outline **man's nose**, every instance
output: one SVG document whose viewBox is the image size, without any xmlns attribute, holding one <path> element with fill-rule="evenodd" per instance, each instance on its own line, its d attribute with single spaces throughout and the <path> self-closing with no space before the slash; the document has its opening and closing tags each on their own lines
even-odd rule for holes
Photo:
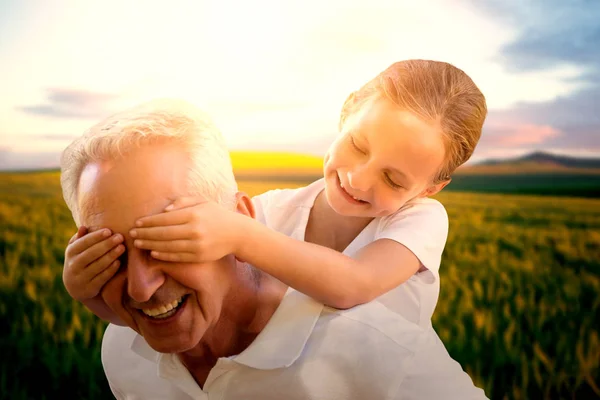
<svg viewBox="0 0 600 400">
<path fill-rule="evenodd" d="M 354 189 L 363 192 L 369 191 L 370 180 L 368 167 L 365 164 L 357 166 L 347 173 L 347 177 L 349 185 Z"/>
<path fill-rule="evenodd" d="M 127 268 L 128 294 L 131 299 L 137 302 L 142 303 L 148 301 L 157 290 L 165 282 L 165 276 L 161 269 L 151 261 L 146 259 L 145 255 L 141 255 L 132 256 L 128 261 Z"/>
</svg>

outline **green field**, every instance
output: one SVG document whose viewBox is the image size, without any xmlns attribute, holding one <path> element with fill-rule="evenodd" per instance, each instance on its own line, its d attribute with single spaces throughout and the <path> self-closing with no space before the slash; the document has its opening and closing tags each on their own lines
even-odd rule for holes
<svg viewBox="0 0 600 400">
<path fill-rule="evenodd" d="M 600 199 L 568 198 L 446 192 L 437 197 L 447 208 L 450 218 L 450 234 L 441 269 L 442 289 L 433 324 L 449 350 L 492 399 L 600 399 Z M 100 363 L 99 346 L 105 325 L 68 296 L 62 285 L 61 272 L 66 242 L 74 231 L 74 225 L 61 197 L 58 172 L 0 175 L 0 397 L 8 399 L 43 399 L 66 398 L 91 399 L 111 398 Z M 294 186 L 301 183 L 242 181 L 239 187 L 252 195 L 274 187 Z"/>
<path fill-rule="evenodd" d="M 454 174 L 452 181 L 445 190 L 450 191 L 475 192 L 513 194 L 526 194 L 558 196 L 600 198 L 600 174 L 560 173 L 546 172 L 548 173 L 504 174 L 485 175 L 473 174 Z"/>
</svg>

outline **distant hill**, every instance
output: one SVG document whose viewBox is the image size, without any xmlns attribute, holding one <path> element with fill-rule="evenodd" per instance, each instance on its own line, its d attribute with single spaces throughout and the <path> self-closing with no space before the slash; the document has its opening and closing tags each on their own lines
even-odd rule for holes
<svg viewBox="0 0 600 400">
<path fill-rule="evenodd" d="M 535 152 L 522 157 L 500 160 L 488 160 L 477 164 L 464 166 L 458 169 L 454 175 L 452 181 L 445 191 L 503 193 L 600 198 L 600 159 L 587 159 L 557 155 L 540 152 Z"/>
<path fill-rule="evenodd" d="M 488 174 L 492 175 L 503 174 L 544 173 L 571 173 L 594 174 L 600 174 L 600 158 L 583 158 L 553 154 L 542 152 L 534 152 L 527 155 L 515 158 L 499 159 L 492 159 L 483 161 L 475 164 L 463 166 L 456 171 L 457 174 Z"/>
<path fill-rule="evenodd" d="M 600 168 L 600 158 L 583 158 L 547 153 L 538 151 L 517 158 L 500 160 L 497 159 L 484 161 L 479 165 L 493 165 L 511 163 L 531 163 L 550 164 L 558 166 L 578 168 Z"/>
</svg>

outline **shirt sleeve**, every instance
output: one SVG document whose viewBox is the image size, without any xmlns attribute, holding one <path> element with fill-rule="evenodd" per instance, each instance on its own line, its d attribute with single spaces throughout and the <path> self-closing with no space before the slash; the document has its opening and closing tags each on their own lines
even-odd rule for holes
<svg viewBox="0 0 600 400">
<path fill-rule="evenodd" d="M 445 209 L 441 203 L 432 199 L 423 199 L 413 204 L 410 204 L 393 215 L 382 220 L 380 227 L 375 236 L 375 240 L 385 238 L 393 240 L 407 247 L 419 260 L 427 270 L 416 275 L 426 283 L 432 283 L 437 280 L 441 257 L 448 237 L 448 217 Z"/>
<path fill-rule="evenodd" d="M 119 391 L 112 385 L 110 381 L 109 382 L 109 386 L 116 400 L 126 400 L 126 396 Z"/>
<path fill-rule="evenodd" d="M 471 378 L 462 368 L 460 364 L 451 358 L 442 341 L 431 327 L 422 334 L 419 347 L 413 358 L 413 362 L 407 365 L 406 377 L 402 380 L 394 399 L 401 400 L 441 399 L 448 400 L 478 400 L 487 399 L 484 391 L 475 386 Z"/>
<path fill-rule="evenodd" d="M 255 219 L 264 225 L 268 226 L 267 216 L 269 215 L 270 200 L 272 196 L 277 190 L 271 190 L 258 195 L 257 195 L 252 198 L 252 201 L 254 205 L 255 211 Z"/>
</svg>

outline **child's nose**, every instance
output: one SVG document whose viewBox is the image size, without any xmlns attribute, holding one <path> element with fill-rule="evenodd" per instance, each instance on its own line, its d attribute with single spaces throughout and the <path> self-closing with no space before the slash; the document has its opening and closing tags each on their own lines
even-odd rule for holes
<svg viewBox="0 0 600 400">
<path fill-rule="evenodd" d="M 369 177 L 368 170 L 363 166 L 359 166 L 353 170 L 348 172 L 347 176 L 349 185 L 354 189 L 365 192 L 368 191 L 370 183 L 369 182 Z"/>
</svg>

